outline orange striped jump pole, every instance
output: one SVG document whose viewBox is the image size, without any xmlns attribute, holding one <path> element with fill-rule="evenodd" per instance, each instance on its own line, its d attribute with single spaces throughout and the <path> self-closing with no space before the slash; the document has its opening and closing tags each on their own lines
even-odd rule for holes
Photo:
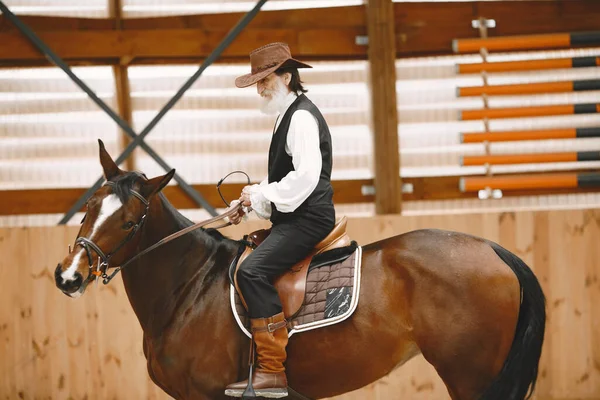
<svg viewBox="0 0 600 400">
<path fill-rule="evenodd" d="M 519 164 L 536 163 L 570 162 L 587 161 L 600 161 L 600 151 L 587 151 L 585 152 L 542 153 L 522 154 L 494 155 L 468 156 L 462 156 L 461 165 L 466 166 L 472 166 L 489 164 L 494 165 Z"/>
<path fill-rule="evenodd" d="M 561 115 L 600 113 L 600 104 L 576 104 L 574 105 L 540 106 L 536 107 L 503 108 L 501 109 L 490 109 L 468 110 L 459 111 L 459 119 L 464 121 L 469 120 L 492 119 L 531 117 L 535 117 Z"/>
<path fill-rule="evenodd" d="M 520 50 L 543 49 L 566 48 L 584 45 L 591 45 L 600 43 L 600 31 L 594 31 L 590 32 L 565 33 L 553 34 L 497 37 L 491 38 L 463 39 L 453 39 L 452 46 L 454 53 L 460 53 L 479 52 L 481 48 L 485 48 L 489 51 L 503 51 Z"/>
<path fill-rule="evenodd" d="M 582 80 L 578 81 L 550 82 L 525 84 L 500 85 L 468 87 L 457 88 L 457 97 L 481 96 L 486 95 L 490 96 L 497 95 L 522 95 L 548 93 L 558 93 L 595 90 L 600 90 L 600 80 Z"/>
<path fill-rule="evenodd" d="M 578 57 L 576 58 L 569 58 L 545 60 L 512 61 L 506 62 L 489 62 L 481 63 L 457 64 L 457 73 L 462 74 L 471 74 L 505 72 L 558 69 L 583 68 L 600 66 L 600 57 Z"/>
<path fill-rule="evenodd" d="M 581 138 L 600 137 L 600 127 L 593 127 L 591 128 L 575 128 L 544 130 L 518 131 L 487 132 L 483 133 L 461 133 L 461 143 L 501 142 L 512 141 L 538 140 L 559 139 L 572 139 Z"/>
<path fill-rule="evenodd" d="M 511 191 L 509 190 L 546 189 L 590 188 L 595 187 L 600 188 L 600 173 L 557 173 L 555 174 L 521 175 L 517 175 L 470 177 L 461 177 L 459 181 L 459 187 L 462 192 L 475 192 L 489 188 Z"/>
</svg>

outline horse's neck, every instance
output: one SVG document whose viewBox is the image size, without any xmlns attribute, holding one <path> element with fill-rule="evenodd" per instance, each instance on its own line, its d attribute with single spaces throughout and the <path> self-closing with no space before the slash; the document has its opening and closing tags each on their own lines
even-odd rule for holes
<svg viewBox="0 0 600 400">
<path fill-rule="evenodd" d="M 145 333 L 150 334 L 159 334 L 186 300 L 192 298 L 198 298 L 209 289 L 204 287 L 215 279 L 206 279 L 209 274 L 214 274 L 217 267 L 219 275 L 227 276 L 224 272 L 226 265 L 214 265 L 215 261 L 224 257 L 215 257 L 215 253 L 227 253 L 228 249 L 224 249 L 205 233 L 198 229 L 156 249 L 123 271 L 123 281 L 131 304 Z M 139 250 L 149 247 L 168 235 L 184 228 L 187 224 L 176 211 L 170 207 L 166 207 L 163 200 L 152 206 L 140 241 Z"/>
</svg>

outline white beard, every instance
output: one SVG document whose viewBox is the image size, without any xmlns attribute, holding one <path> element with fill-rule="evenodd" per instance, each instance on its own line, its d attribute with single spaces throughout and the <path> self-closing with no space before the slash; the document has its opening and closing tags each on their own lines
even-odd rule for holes
<svg viewBox="0 0 600 400">
<path fill-rule="evenodd" d="M 279 112 L 284 105 L 288 92 L 287 87 L 279 80 L 277 80 L 277 87 L 273 90 L 265 90 L 263 93 L 266 95 L 270 95 L 270 97 L 261 97 L 260 108 L 261 112 L 268 115 L 273 115 Z"/>
</svg>

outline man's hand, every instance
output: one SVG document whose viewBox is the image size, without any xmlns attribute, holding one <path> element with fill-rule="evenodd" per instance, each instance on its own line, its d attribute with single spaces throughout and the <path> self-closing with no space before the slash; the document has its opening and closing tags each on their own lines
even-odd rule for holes
<svg viewBox="0 0 600 400">
<path fill-rule="evenodd" d="M 243 206 L 247 207 L 251 207 L 251 201 L 250 194 L 247 192 L 243 191 L 241 196 L 239 199 Z"/>
<path fill-rule="evenodd" d="M 242 219 L 245 214 L 243 207 L 240 207 L 237 213 L 230 217 L 229 218 L 230 222 L 235 225 L 239 224 L 242 220 Z"/>
<path fill-rule="evenodd" d="M 251 201 L 250 197 L 249 186 L 245 186 L 240 197 L 236 202 L 241 203 L 243 207 L 240 208 L 238 213 L 230 217 L 230 222 L 236 225 L 240 223 L 242 219 L 245 214 L 244 207 L 246 207 L 249 211 L 251 208 Z M 234 203 L 232 201 L 232 206 Z"/>
</svg>

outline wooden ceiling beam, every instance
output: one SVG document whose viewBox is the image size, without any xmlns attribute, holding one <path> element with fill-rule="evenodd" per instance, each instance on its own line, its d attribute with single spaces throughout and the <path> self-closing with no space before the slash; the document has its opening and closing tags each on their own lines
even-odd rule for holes
<svg viewBox="0 0 600 400">
<path fill-rule="evenodd" d="M 108 59 L 117 62 L 121 59 L 154 58 L 188 58 L 200 60 L 208 57 L 226 35 L 227 31 L 209 31 L 198 29 L 167 29 L 165 30 L 130 30 L 126 31 L 106 30 L 82 31 L 74 35 L 72 31 L 44 31 L 38 33 L 39 37 L 64 60 L 87 60 Z M 315 59 L 325 54 L 331 57 L 344 57 L 348 55 L 361 56 L 366 54 L 366 48 L 354 44 L 354 37 L 362 33 L 356 30 L 308 29 L 299 31 L 291 29 L 268 30 L 262 29 L 250 29 L 244 31 L 223 53 L 223 58 L 243 60 L 247 62 L 249 50 L 262 46 L 267 41 L 285 41 L 299 54 L 306 59 Z M 21 34 L 13 32 L 0 34 L 0 58 L 1 62 L 39 61 L 45 58 Z M 321 40 L 328 36 L 331 40 Z"/>
<path fill-rule="evenodd" d="M 241 17 L 242 13 L 127 19 L 122 20 L 122 31 L 117 31 L 113 20 L 46 17 L 21 17 L 57 54 L 71 64 L 117 64 L 121 58 L 133 59 L 133 63 L 198 62 L 205 58 Z M 396 57 L 407 57 L 452 54 L 451 43 L 453 39 L 478 37 L 479 32 L 471 27 L 471 21 L 480 17 L 496 19 L 497 27 L 489 30 L 489 36 L 535 34 L 597 30 L 597 22 L 600 18 L 600 2 L 593 0 L 558 0 L 554 1 L 518 1 L 427 3 L 394 3 Z M 366 8 L 362 6 L 351 7 L 276 11 L 261 11 L 223 55 L 219 62 L 247 62 L 249 50 L 271 41 L 281 40 L 289 43 L 295 56 L 309 60 L 354 59 L 367 59 L 367 47 L 356 44 L 357 36 L 367 36 Z M 0 64 L 7 66 L 48 65 L 46 61 L 11 24 L 0 17 Z"/>
</svg>

